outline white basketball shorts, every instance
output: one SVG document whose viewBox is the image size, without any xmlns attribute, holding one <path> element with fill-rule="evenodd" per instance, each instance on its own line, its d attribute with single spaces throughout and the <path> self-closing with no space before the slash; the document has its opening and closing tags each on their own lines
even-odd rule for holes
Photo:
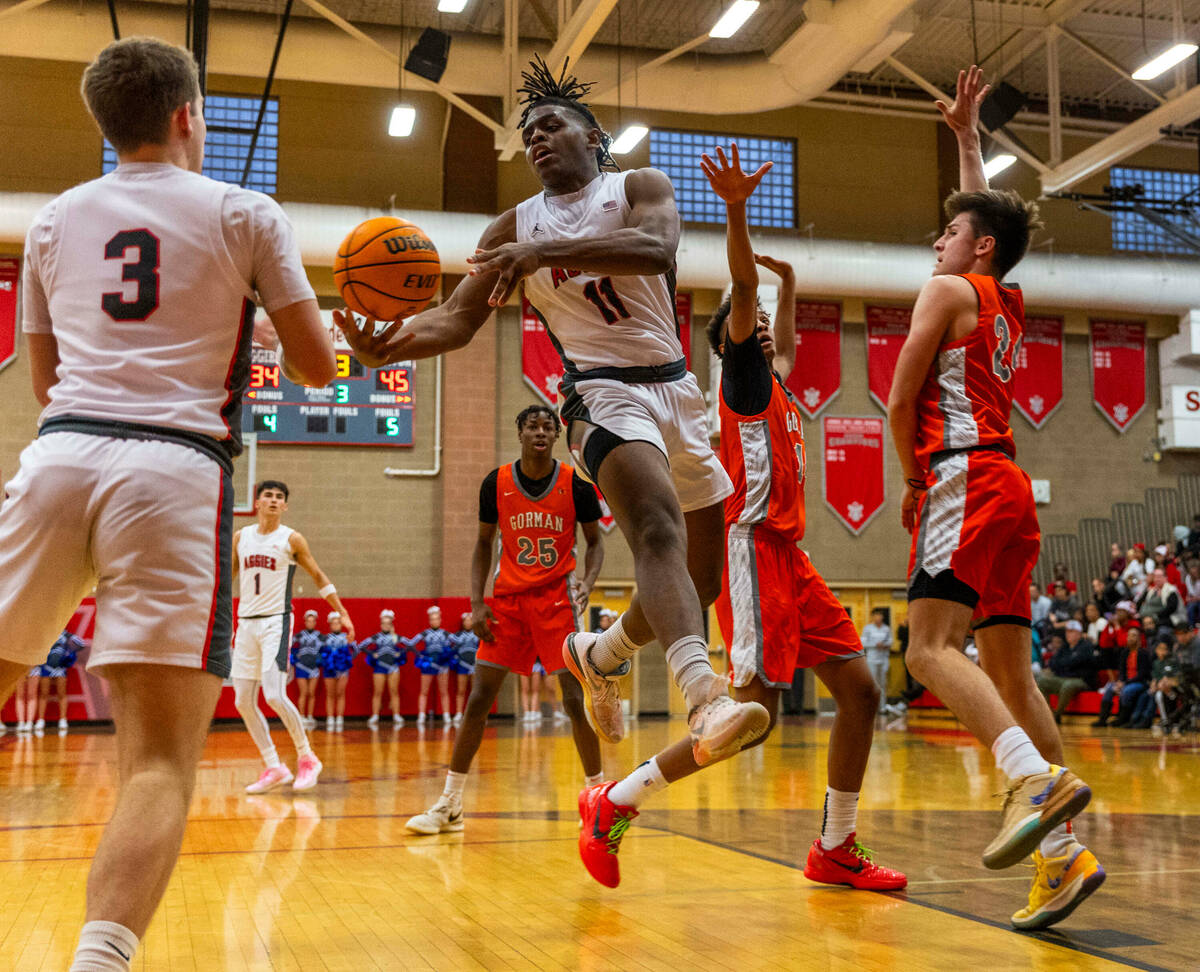
<svg viewBox="0 0 1200 972">
<path fill-rule="evenodd" d="M 231 678 L 262 680 L 265 674 L 273 670 L 287 672 L 292 631 L 292 614 L 250 618 L 239 618 L 234 643 Z"/>
<path fill-rule="evenodd" d="M 694 375 L 688 372 L 679 380 L 653 383 L 630 383 L 608 379 L 591 379 L 576 381 L 570 394 L 580 399 L 570 403 L 569 413 L 572 417 L 600 427 L 627 441 L 646 441 L 657 447 L 666 456 L 682 512 L 706 508 L 722 501 L 733 492 L 732 482 L 712 450 L 703 396 Z M 576 468 L 582 470 L 582 461 L 575 461 Z"/>
<path fill-rule="evenodd" d="M 95 632 L 88 664 L 89 671 L 114 663 L 148 663 L 204 669 L 223 678 L 229 673 L 232 626 L 231 567 L 233 490 L 230 477 L 214 459 L 185 445 L 159 440 L 128 439 L 73 432 L 45 433 L 22 451 L 18 474 L 7 484 L 0 512 L 0 658 L 25 664 L 43 660 L 48 646 L 58 637 L 83 597 L 95 590 L 97 609 Z"/>
</svg>

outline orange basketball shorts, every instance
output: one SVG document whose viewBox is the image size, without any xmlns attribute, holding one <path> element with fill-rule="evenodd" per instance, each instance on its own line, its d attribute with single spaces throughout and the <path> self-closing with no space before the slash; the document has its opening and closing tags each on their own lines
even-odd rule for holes
<svg viewBox="0 0 1200 972">
<path fill-rule="evenodd" d="M 574 601 L 577 584 L 574 573 L 551 583 L 513 594 L 498 595 L 492 599 L 491 606 L 495 621 L 490 626 L 495 638 L 493 642 L 480 641 L 476 663 L 505 668 L 522 675 L 532 674 L 534 662 L 540 660 L 547 673 L 555 673 L 565 669 L 562 654 L 562 645 L 568 635 L 582 629 Z"/>
<path fill-rule="evenodd" d="M 825 661 L 851 658 L 862 654 L 861 642 L 848 615 L 804 553 L 794 545 L 751 525 L 733 524 L 728 528 L 725 581 L 716 605 L 719 625 L 730 656 L 733 685 L 745 687 L 757 676 L 765 685 L 775 688 L 790 688 L 795 668 L 810 668 Z"/>
<path fill-rule="evenodd" d="M 979 449 L 950 454 L 931 463 L 930 484 L 918 510 L 918 526 L 913 535 L 909 568 L 909 600 L 928 597 L 954 601 L 975 608 L 975 618 L 983 622 L 1029 625 L 1031 618 L 1029 583 L 1040 551 L 1040 530 L 1029 476 L 1002 452 Z"/>
</svg>

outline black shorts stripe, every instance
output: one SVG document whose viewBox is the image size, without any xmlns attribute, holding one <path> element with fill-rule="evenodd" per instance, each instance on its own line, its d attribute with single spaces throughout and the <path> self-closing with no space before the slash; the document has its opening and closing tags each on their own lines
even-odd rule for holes
<svg viewBox="0 0 1200 972">
<path fill-rule="evenodd" d="M 234 489 L 231 475 L 222 467 L 220 508 L 218 512 L 215 599 L 208 643 L 205 647 L 205 670 L 224 679 L 230 675 L 233 631 L 232 599 L 232 573 L 231 562 L 232 554 Z"/>
<path fill-rule="evenodd" d="M 275 659 L 275 663 L 278 670 L 286 672 L 288 667 L 291 633 L 293 583 L 296 567 L 295 563 L 288 566 L 288 572 L 285 590 L 285 602 L 282 616 L 280 640 Z"/>
<path fill-rule="evenodd" d="M 919 569 L 914 574 L 908 587 L 908 598 L 910 602 L 914 600 L 928 598 L 943 600 L 959 603 L 972 608 L 976 607 L 980 599 L 980 594 L 971 587 L 956 577 L 952 569 L 941 570 L 936 576 L 931 576 L 925 569 Z"/>
</svg>

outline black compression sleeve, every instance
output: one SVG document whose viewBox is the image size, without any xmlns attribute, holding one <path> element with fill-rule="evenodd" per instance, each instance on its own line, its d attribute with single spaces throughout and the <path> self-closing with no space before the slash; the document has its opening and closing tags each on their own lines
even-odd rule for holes
<svg viewBox="0 0 1200 972">
<path fill-rule="evenodd" d="M 726 403 L 731 410 L 740 415 L 757 415 L 766 409 L 771 399 L 773 378 L 756 333 L 738 345 L 728 339 L 725 343 L 722 361 L 722 394 Z"/>
<path fill-rule="evenodd" d="M 480 487 L 479 510 L 479 518 L 480 522 L 492 524 L 498 523 L 499 518 L 497 498 L 498 469 L 494 469 L 484 479 Z"/>
</svg>

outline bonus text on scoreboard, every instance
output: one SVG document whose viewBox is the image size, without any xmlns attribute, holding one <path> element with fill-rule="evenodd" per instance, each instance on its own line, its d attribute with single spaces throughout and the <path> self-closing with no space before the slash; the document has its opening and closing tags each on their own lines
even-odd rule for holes
<svg viewBox="0 0 1200 972">
<path fill-rule="evenodd" d="M 349 353 L 337 351 L 337 377 L 325 388 L 312 388 L 294 384 L 284 376 L 273 351 L 256 347 L 252 349 L 250 376 L 243 403 L 243 431 L 256 433 L 258 444 L 306 444 L 384 446 L 412 446 L 414 442 L 414 362 L 405 362 L 376 369 L 366 368 Z"/>
</svg>

